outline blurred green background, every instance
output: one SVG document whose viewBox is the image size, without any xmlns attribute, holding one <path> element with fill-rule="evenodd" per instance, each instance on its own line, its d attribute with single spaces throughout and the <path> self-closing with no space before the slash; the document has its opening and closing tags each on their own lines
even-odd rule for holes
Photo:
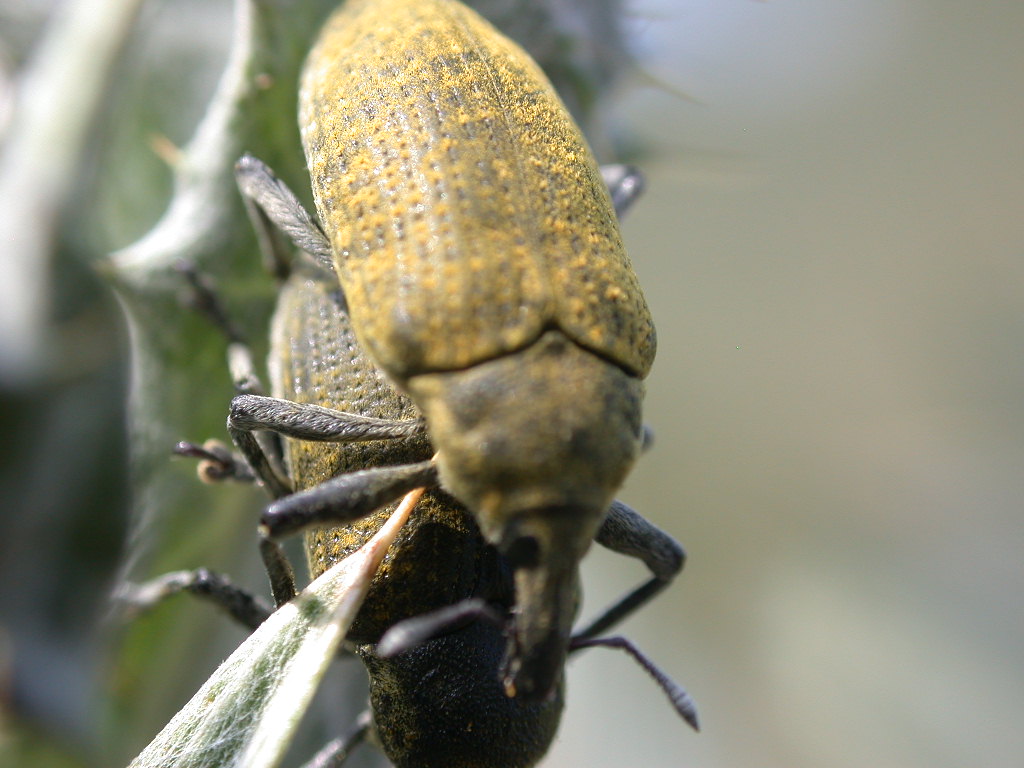
<svg viewBox="0 0 1024 768">
<path fill-rule="evenodd" d="M 1024 5 L 1011 0 L 958 3 L 948 0 L 628 0 L 626 30 L 639 69 L 623 77 L 599 114 L 598 148 L 634 159 L 646 172 L 649 191 L 624 224 L 625 237 L 659 327 L 659 352 L 645 408 L 657 440 L 629 480 L 622 497 L 684 543 L 691 559 L 679 582 L 623 629 L 698 699 L 704 732 L 695 736 L 677 721 L 652 684 L 624 657 L 595 649 L 569 666 L 569 710 L 546 766 L 931 768 L 1024 765 L 1024 376 Z M 110 293 L 80 263 L 130 243 L 149 229 L 166 206 L 171 177 L 149 147 L 156 134 L 183 145 L 192 133 L 223 67 L 233 19 L 228 2 L 144 3 L 99 122 L 88 138 L 71 203 L 62 215 L 56 288 L 61 374 L 33 387 L 6 384 L 0 416 L 4 436 L 0 552 L 0 674 L 5 692 L 0 724 L 0 765 L 119 765 L 146 742 L 117 731 L 120 721 L 159 727 L 243 635 L 204 607 L 184 602 L 142 622 L 130 646 L 104 606 L 115 576 L 206 563 L 212 550 L 223 568 L 261 589 L 258 575 L 237 559 L 252 543 L 241 534 L 228 546 L 209 537 L 145 561 L 159 533 L 182 523 L 139 518 L 159 491 L 127 492 L 127 341 Z M 168 630 L 200 632 L 212 661 L 177 652 L 154 685 L 158 704 L 131 704 L 124 670 L 146 667 L 145 635 L 165 641 Z M 48 4 L 0 0 L 0 66 L 5 90 L 47 19 Z M 588 615 L 642 576 L 637 564 L 595 550 L 584 567 Z M 199 488 L 191 514 L 222 531 L 245 530 L 257 497 Z M 219 351 L 206 351 L 202 397 L 184 392 L 179 407 L 209 409 L 212 435 L 231 391 L 216 375 Z M 161 487 L 192 494 L 191 467 L 168 461 Z M 162 422 L 152 444 L 169 437 L 205 438 Z M 9 283 L 7 243 L 0 243 L 0 268 Z"/>
</svg>

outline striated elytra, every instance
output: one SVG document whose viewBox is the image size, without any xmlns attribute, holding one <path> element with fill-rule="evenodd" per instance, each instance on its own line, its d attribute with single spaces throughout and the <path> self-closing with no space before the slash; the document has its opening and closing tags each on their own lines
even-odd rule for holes
<svg viewBox="0 0 1024 768">
<path fill-rule="evenodd" d="M 576 344 L 640 378 L 649 372 L 656 347 L 652 320 L 621 240 L 611 200 L 587 144 L 538 66 L 519 48 L 467 7 L 447 0 L 359 0 L 347 3 L 329 20 L 308 59 L 301 83 L 299 121 L 319 217 L 329 239 L 357 332 L 369 352 L 390 375 L 405 379 L 420 373 L 457 370 L 528 347 L 549 327 L 556 327 Z"/>
</svg>

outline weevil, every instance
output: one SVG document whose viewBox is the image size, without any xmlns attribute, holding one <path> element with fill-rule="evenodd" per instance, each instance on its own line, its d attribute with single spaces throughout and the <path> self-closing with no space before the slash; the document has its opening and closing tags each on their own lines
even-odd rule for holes
<svg viewBox="0 0 1024 768">
<path fill-rule="evenodd" d="M 505 624 L 515 604 L 512 570 L 505 557 L 483 539 L 470 513 L 447 493 L 437 489 L 422 498 L 374 580 L 370 593 L 347 637 L 370 674 L 370 707 L 348 738 L 330 744 L 311 765 L 340 765 L 353 746 L 369 731 L 397 768 L 453 767 L 526 768 L 535 764 L 546 752 L 556 732 L 563 707 L 561 678 L 553 695 L 537 703 L 506 696 L 498 675 L 505 649 Z M 307 266 L 281 283 L 271 337 L 270 370 L 274 394 L 312 405 L 344 407 L 351 417 L 415 423 L 416 407 L 397 391 L 361 350 L 349 324 L 344 299 L 334 282 Z M 311 442 L 288 438 L 281 459 L 295 488 L 314 488 L 340 474 L 368 467 L 413 462 L 431 453 L 422 436 L 395 442 Z M 271 610 L 218 575 L 204 570 L 166 575 L 136 592 L 149 602 L 183 589 L 210 598 L 252 628 L 262 622 Z M 390 507 L 345 526 L 307 532 L 309 570 L 316 575 L 361 546 L 390 515 Z M 250 391 L 260 388 L 248 353 L 213 294 L 192 270 L 186 270 L 200 305 L 232 339 L 230 354 L 236 386 Z M 597 644 L 625 648 L 654 676 L 682 716 L 696 724 L 692 700 L 622 637 L 593 640 L 578 636 L 570 651 Z M 180 452 L 204 458 L 201 477 L 255 479 L 243 458 L 209 444 L 206 448 L 185 444 Z M 650 526 L 633 511 L 616 502 L 602 524 L 597 539 L 620 549 Z M 381 654 L 380 650 L 398 628 L 403 654 Z M 445 632 L 437 635 L 432 618 L 446 613 Z M 284 593 L 295 593 L 290 583 Z"/>
<path fill-rule="evenodd" d="M 306 63 L 300 93 L 300 126 L 319 219 L 315 220 L 255 158 L 242 159 L 237 174 L 244 194 L 303 249 L 337 274 L 357 337 L 366 352 L 421 413 L 436 456 L 431 461 L 346 475 L 277 501 L 263 514 L 263 532 L 274 540 L 311 525 L 351 521 L 420 484 L 438 485 L 470 509 L 485 539 L 498 548 L 514 570 L 515 607 L 501 676 L 508 695 L 539 702 L 554 692 L 568 649 L 578 593 L 578 564 L 599 530 L 644 441 L 641 413 L 643 382 L 655 356 L 655 327 L 623 245 L 611 199 L 586 142 L 542 73 L 526 54 L 473 12 L 454 0 L 351 0 L 330 18 Z M 268 429 L 303 439 L 337 439 L 353 427 L 346 415 L 245 395 L 233 400 L 228 430 L 265 484 L 279 497 L 293 490 L 260 452 L 251 432 Z M 587 632 L 594 635 L 662 589 L 681 567 L 681 557 L 648 557 L 644 551 L 667 550 L 660 531 L 622 548 L 645 559 L 655 576 L 619 602 Z M 383 424 L 376 436 L 395 439 Z"/>
</svg>

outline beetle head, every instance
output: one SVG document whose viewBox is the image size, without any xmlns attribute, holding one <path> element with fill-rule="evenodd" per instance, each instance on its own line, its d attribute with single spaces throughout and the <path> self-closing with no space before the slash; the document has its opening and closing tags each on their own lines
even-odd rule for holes
<svg viewBox="0 0 1024 768">
<path fill-rule="evenodd" d="M 532 699 L 544 698 L 553 689 L 565 657 L 577 600 L 579 561 L 589 546 L 607 509 L 639 452 L 642 433 L 640 411 L 643 383 L 616 366 L 573 343 L 557 330 L 550 330 L 525 349 L 457 371 L 413 376 L 403 384 L 424 414 L 437 455 L 442 485 L 472 510 L 485 538 L 500 548 L 513 568 L 516 591 L 515 625 L 506 662 L 507 691 Z"/>
</svg>

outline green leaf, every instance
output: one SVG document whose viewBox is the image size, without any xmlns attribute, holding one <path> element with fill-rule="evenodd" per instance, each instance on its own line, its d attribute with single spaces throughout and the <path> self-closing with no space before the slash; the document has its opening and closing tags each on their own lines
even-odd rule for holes
<svg viewBox="0 0 1024 768">
<path fill-rule="evenodd" d="M 221 665 L 195 695 L 132 763 L 130 768 L 221 768 L 234 765 L 250 768 L 272 768 L 278 764 L 327 667 L 359 609 L 382 558 L 422 492 L 411 492 L 381 530 L 363 547 L 320 576 L 295 599 L 278 609 Z"/>
</svg>

